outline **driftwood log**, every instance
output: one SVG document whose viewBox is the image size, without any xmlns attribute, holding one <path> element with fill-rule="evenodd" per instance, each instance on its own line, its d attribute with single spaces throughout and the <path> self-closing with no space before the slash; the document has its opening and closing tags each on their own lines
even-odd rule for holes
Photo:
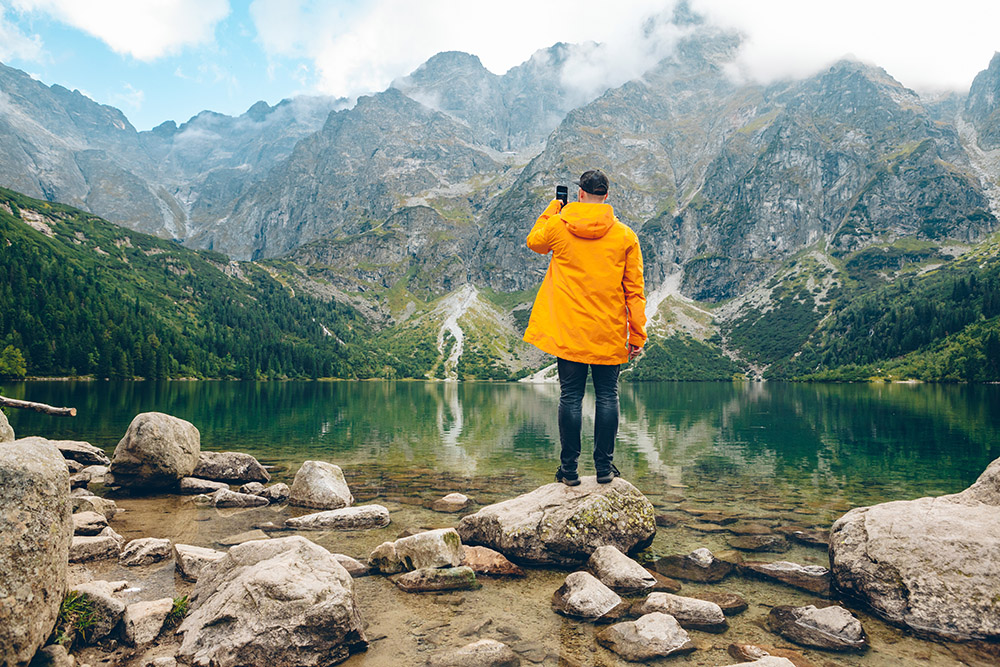
<svg viewBox="0 0 1000 667">
<path fill-rule="evenodd" d="M 41 403 L 18 400 L 0 396 L 0 406 L 28 409 L 48 414 L 60 416 L 76 416 L 77 412 L 76 408 L 56 407 Z"/>
</svg>

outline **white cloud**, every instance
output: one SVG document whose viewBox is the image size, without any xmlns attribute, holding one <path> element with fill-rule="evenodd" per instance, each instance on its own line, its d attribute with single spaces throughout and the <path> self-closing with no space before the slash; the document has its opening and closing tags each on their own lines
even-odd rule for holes
<svg viewBox="0 0 1000 667">
<path fill-rule="evenodd" d="M 114 52 L 143 61 L 150 61 L 178 51 L 186 46 L 213 42 L 215 26 L 230 13 L 229 0 L 13 0 L 12 7 L 24 12 L 42 12 L 61 22 L 81 30 L 105 42 Z"/>
<path fill-rule="evenodd" d="M 111 102 L 117 107 L 136 111 L 141 109 L 145 100 L 145 94 L 143 90 L 134 88 L 131 84 L 125 83 L 121 92 L 116 93 L 111 96 Z"/>
<path fill-rule="evenodd" d="M 20 59 L 28 61 L 37 61 L 41 59 L 43 54 L 43 44 L 39 35 L 27 35 L 22 32 L 6 18 L 6 8 L 0 4 L 0 61 L 8 61 L 14 59 Z"/>
<path fill-rule="evenodd" d="M 917 89 L 967 91 L 974 76 L 988 65 L 994 51 L 1000 50 L 1000 3 L 977 0 L 949 0 L 947 4 L 906 0 L 809 0 L 692 0 L 692 6 L 720 26 L 738 29 L 747 36 L 739 60 L 740 69 L 748 77 L 765 82 L 811 75 L 836 60 L 849 55 L 881 67 L 906 86 Z"/>
</svg>

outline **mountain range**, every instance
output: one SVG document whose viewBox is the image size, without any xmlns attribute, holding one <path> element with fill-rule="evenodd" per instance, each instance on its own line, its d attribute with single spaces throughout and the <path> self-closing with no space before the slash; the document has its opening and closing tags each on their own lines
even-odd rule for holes
<svg viewBox="0 0 1000 667">
<path fill-rule="evenodd" d="M 614 211 L 641 237 L 653 338 L 660 342 L 634 370 L 637 377 L 663 377 L 681 359 L 700 358 L 716 377 L 736 374 L 853 379 L 880 375 L 891 359 L 898 375 L 938 379 L 976 379 L 949 362 L 917 373 L 905 355 L 954 355 L 957 344 L 984 354 L 997 323 L 989 306 L 1000 214 L 1000 53 L 976 78 L 967 94 L 925 99 L 873 65 L 845 59 L 808 78 L 764 85 L 732 76 L 741 36 L 711 26 L 682 6 L 669 18 L 683 34 L 669 55 L 635 79 L 586 96 L 572 82 L 588 45 L 556 44 L 502 75 L 490 73 L 473 54 L 441 52 L 386 90 L 355 101 L 303 96 L 271 106 L 261 101 L 237 118 L 205 111 L 179 126 L 172 122 L 138 133 L 118 110 L 0 64 L 0 185 L 38 199 L 69 204 L 134 230 L 287 272 L 290 288 L 355 307 L 396 349 L 430 347 L 438 357 L 425 372 L 437 377 L 519 376 L 543 367 L 547 360 L 519 339 L 547 261 L 526 249 L 523 239 L 557 184 L 566 184 L 590 166 L 609 173 Z M 843 346 L 853 333 L 833 335 L 852 311 L 889 288 L 938 295 L 975 275 L 976 319 L 957 320 L 918 345 L 889 346 L 874 357 Z M 904 297 L 884 302 L 883 317 Z M 473 362 L 479 374 L 459 372 Z"/>
</svg>

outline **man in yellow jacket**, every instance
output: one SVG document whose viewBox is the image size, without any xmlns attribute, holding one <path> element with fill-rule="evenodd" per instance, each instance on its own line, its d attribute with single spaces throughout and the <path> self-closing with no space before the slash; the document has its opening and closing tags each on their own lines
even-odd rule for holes
<svg viewBox="0 0 1000 667">
<path fill-rule="evenodd" d="M 552 253 L 548 269 L 535 301 L 524 340 L 557 357 L 561 392 L 558 413 L 562 460 L 555 479 L 573 487 L 581 482 L 576 467 L 581 449 L 582 403 L 589 367 L 596 394 L 596 406 L 593 456 L 599 484 L 611 482 L 619 473 L 612 460 L 619 418 L 618 379 L 620 364 L 636 358 L 646 341 L 643 261 L 637 235 L 617 219 L 607 202 L 608 178 L 599 170 L 588 170 L 577 180 L 579 201 L 563 205 L 558 199 L 551 202 L 536 222 L 527 239 L 528 248 L 540 254 Z"/>
</svg>

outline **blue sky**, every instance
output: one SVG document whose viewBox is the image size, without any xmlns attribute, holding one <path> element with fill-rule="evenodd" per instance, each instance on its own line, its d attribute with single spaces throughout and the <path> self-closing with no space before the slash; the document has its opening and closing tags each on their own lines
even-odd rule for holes
<svg viewBox="0 0 1000 667">
<path fill-rule="evenodd" d="M 260 99 L 272 104 L 297 94 L 320 94 L 351 98 L 383 89 L 440 50 L 461 50 L 478 55 L 486 67 L 499 74 L 556 42 L 601 42 L 601 46 L 569 73 L 592 90 L 633 78 L 671 49 L 679 31 L 643 32 L 644 21 L 669 10 L 676 0 L 621 0 L 611 5 L 604 0 L 507 0 L 502 4 L 469 0 L 89 0 L 0 0 L 0 62 L 27 72 L 47 84 L 59 84 L 121 109 L 140 131 L 170 119 L 181 123 L 205 108 L 235 116 Z M 693 7 L 719 26 L 740 30 L 747 38 L 732 75 L 766 82 L 782 77 L 805 76 L 848 54 L 881 66 L 903 83 L 918 90 L 954 90 L 962 93 L 1000 47 L 1000 2 L 950 0 L 948 4 L 892 0 L 690 0 Z"/>
</svg>

